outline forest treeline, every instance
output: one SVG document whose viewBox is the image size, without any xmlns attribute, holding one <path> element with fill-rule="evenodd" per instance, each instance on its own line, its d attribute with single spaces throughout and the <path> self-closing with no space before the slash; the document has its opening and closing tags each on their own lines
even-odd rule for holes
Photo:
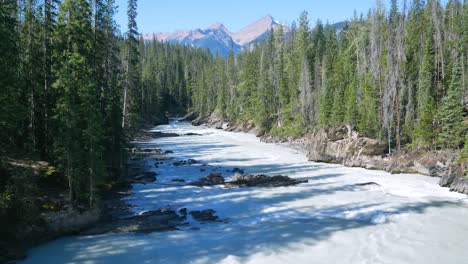
<svg viewBox="0 0 468 264">
<path fill-rule="evenodd" d="M 231 52 L 227 58 L 220 57 L 210 58 L 201 53 L 196 56 L 180 47 L 174 47 L 156 42 L 145 42 L 143 49 L 143 82 L 157 94 L 170 94 L 175 101 L 165 101 L 167 97 L 161 97 L 159 104 L 173 104 L 194 110 L 201 115 L 207 115 L 215 111 L 233 123 L 253 119 L 260 132 L 284 136 L 299 136 L 317 129 L 349 125 L 363 135 L 380 140 L 388 145 L 389 152 L 407 148 L 439 149 L 443 148 L 460 149 L 468 145 L 467 124 L 463 119 L 467 117 L 468 95 L 467 91 L 468 73 L 468 4 L 459 0 L 439 1 L 433 0 L 425 2 L 420 0 L 399 2 L 391 0 L 387 9 L 380 0 L 366 15 L 356 15 L 341 28 L 319 21 L 311 28 L 307 12 L 302 13 L 297 23 L 289 27 L 279 27 L 272 31 L 269 38 L 236 56 Z M 169 60 L 173 61 L 169 67 L 163 65 Z M 459 154 L 466 159 L 467 150 Z"/>
<path fill-rule="evenodd" d="M 128 135 L 140 125 L 138 118 L 141 107 L 140 97 L 141 73 L 139 47 L 139 35 L 136 22 L 136 0 L 128 0 L 128 32 L 121 34 L 114 19 L 116 9 L 115 0 L 0 0 L 0 7 L 0 171 L 0 215 L 8 215 L 8 219 L 26 218 L 40 207 L 55 207 L 44 202 L 37 197 L 51 197 L 62 190 L 67 190 L 68 208 L 83 208 L 95 206 L 103 185 L 118 178 L 125 161 L 125 151 Z M 36 161 L 45 161 L 47 165 L 43 166 Z"/>
<path fill-rule="evenodd" d="M 101 189 L 118 176 L 125 161 L 125 150 L 130 134 L 144 124 L 157 124 L 166 112 L 175 113 L 194 111 L 203 116 L 216 112 L 233 123 L 253 120 L 262 133 L 284 136 L 299 136 L 317 129 L 350 125 L 361 134 L 385 142 L 391 151 L 407 148 L 439 149 L 448 148 L 459 150 L 461 159 L 468 159 L 467 112 L 468 4 L 462 0 L 428 1 L 414 0 L 402 3 L 392 0 L 387 9 L 380 0 L 366 15 L 356 15 L 341 27 L 317 21 L 312 28 L 306 12 L 302 13 L 297 24 L 272 30 L 269 38 L 238 54 L 231 52 L 227 57 L 213 56 L 206 50 L 142 39 L 136 23 L 137 0 L 128 0 L 128 30 L 122 35 L 115 21 L 116 6 L 114 0 L 0 0 L 0 128 L 0 214 L 29 203 L 25 198 L 34 193 L 42 178 L 29 171 L 18 170 L 24 160 L 46 161 L 49 165 L 43 174 L 62 176 L 71 206 L 95 206 Z"/>
</svg>

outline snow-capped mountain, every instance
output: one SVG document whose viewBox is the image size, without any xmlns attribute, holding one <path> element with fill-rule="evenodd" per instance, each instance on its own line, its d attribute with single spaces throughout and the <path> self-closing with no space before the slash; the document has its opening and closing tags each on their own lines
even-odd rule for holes
<svg viewBox="0 0 468 264">
<path fill-rule="evenodd" d="M 227 56 L 231 49 L 236 53 L 255 42 L 264 40 L 265 38 L 269 36 L 271 29 L 281 25 L 280 23 L 274 20 L 272 16 L 268 15 L 245 27 L 237 32 L 231 32 L 222 24 L 218 22 L 205 29 L 183 30 L 172 32 L 168 32 L 149 34 L 144 35 L 144 39 L 149 40 L 155 39 L 172 43 L 178 43 L 191 46 L 203 48 L 208 48 L 214 54 L 218 53 L 222 56 Z"/>
</svg>

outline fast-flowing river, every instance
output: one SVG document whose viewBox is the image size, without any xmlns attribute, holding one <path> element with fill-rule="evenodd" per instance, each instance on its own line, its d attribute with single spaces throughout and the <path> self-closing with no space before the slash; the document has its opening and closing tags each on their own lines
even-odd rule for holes
<svg viewBox="0 0 468 264">
<path fill-rule="evenodd" d="M 394 175 L 384 172 L 327 164 L 308 162 L 304 154 L 284 146 L 262 143 L 254 135 L 228 132 L 201 127 L 194 127 L 187 123 L 174 121 L 169 125 L 157 127 L 158 131 L 184 134 L 192 132 L 203 136 L 185 136 L 154 139 L 148 143 L 156 143 L 160 149 L 173 151 L 173 160 L 152 169 L 159 174 L 157 181 L 148 185 L 137 184 L 132 187 L 132 194 L 127 198 L 135 214 L 160 208 L 186 208 L 190 210 L 214 209 L 219 217 L 226 222 L 201 223 L 189 218 L 190 225 L 182 227 L 177 231 L 142 234 L 108 234 L 92 236 L 76 236 L 59 239 L 33 249 L 24 263 L 212 263 L 390 263 L 468 263 L 468 203 L 465 195 L 454 193 L 437 185 L 438 179 L 419 175 Z M 293 178 L 308 179 L 308 183 L 290 187 L 268 188 L 225 188 L 221 186 L 202 188 L 191 186 L 182 186 L 171 179 L 181 178 L 187 181 L 195 180 L 213 171 L 220 171 L 228 180 L 233 174 L 225 171 L 238 167 L 249 173 L 282 174 Z M 202 172 L 200 165 L 182 166 L 172 166 L 173 161 L 191 159 L 212 165 Z M 358 185 L 367 182 L 378 183 L 371 185 Z M 148 161 L 151 167 L 155 162 Z"/>
</svg>

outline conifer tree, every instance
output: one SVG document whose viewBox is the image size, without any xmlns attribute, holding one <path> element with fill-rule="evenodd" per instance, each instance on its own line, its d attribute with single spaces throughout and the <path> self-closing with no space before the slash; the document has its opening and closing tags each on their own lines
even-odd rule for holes
<svg viewBox="0 0 468 264">
<path fill-rule="evenodd" d="M 438 118 L 440 129 L 440 131 L 437 136 L 437 139 L 439 146 L 457 148 L 464 141 L 463 134 L 467 132 L 463 126 L 463 110 L 461 84 L 461 68 L 459 62 L 454 62 L 450 85 L 446 96 L 442 99 L 441 104 L 438 110 Z"/>
<path fill-rule="evenodd" d="M 138 116 L 141 109 L 141 99 L 142 101 L 140 82 L 140 60 L 138 36 L 139 35 L 136 21 L 137 13 L 137 0 L 128 0 L 128 8 L 127 12 L 128 20 L 128 29 L 125 40 L 124 61 L 124 72 L 125 76 L 124 81 L 124 92 L 122 122 L 122 127 L 135 127 L 138 122 Z"/>
</svg>

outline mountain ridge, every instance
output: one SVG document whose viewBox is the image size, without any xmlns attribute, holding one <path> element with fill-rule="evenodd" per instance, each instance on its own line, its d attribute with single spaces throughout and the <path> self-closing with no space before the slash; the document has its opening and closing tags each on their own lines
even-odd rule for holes
<svg viewBox="0 0 468 264">
<path fill-rule="evenodd" d="M 226 57 L 231 49 L 236 53 L 256 42 L 263 40 L 270 35 L 270 30 L 282 26 L 287 30 L 288 28 L 277 21 L 270 15 L 266 15 L 236 32 L 232 32 L 220 22 L 216 22 L 205 29 L 179 30 L 172 32 L 161 32 L 148 34 L 144 34 L 143 37 L 146 40 L 151 40 L 155 39 L 164 42 L 175 43 L 202 48 L 207 48 L 211 51 L 213 55 L 217 54 Z"/>
</svg>

